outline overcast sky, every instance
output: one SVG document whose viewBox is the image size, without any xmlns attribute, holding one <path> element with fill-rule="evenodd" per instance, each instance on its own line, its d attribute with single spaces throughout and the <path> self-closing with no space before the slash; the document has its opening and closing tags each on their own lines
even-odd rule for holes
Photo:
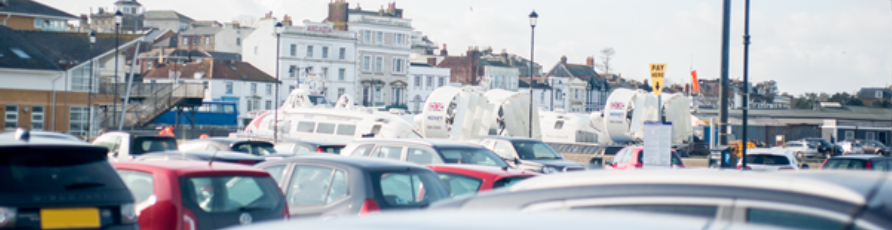
<svg viewBox="0 0 892 230">
<path fill-rule="evenodd" d="M 526 57 L 530 55 L 530 28 L 527 16 L 534 8 L 540 16 L 536 32 L 535 61 L 549 69 L 565 54 L 570 63 L 584 64 L 586 56 L 600 57 L 599 51 L 608 46 L 616 50 L 611 69 L 628 79 L 642 80 L 649 77 L 648 63 L 668 62 L 666 76 L 669 83 L 690 83 L 690 68 L 697 69 L 700 80 L 720 77 L 722 0 L 634 0 L 612 1 L 580 0 L 573 1 L 557 0 L 546 1 L 524 0 L 405 0 L 396 2 L 417 31 L 421 31 L 438 44 L 446 43 L 451 54 L 463 53 L 469 46 L 492 47 L 496 53 L 503 49 Z M 751 11 L 750 81 L 776 80 L 781 91 L 797 95 L 806 92 L 853 92 L 862 87 L 883 87 L 892 83 L 892 0 L 752 0 Z M 196 20 L 230 21 L 241 15 L 261 16 L 271 10 L 277 18 L 287 13 L 297 22 L 306 19 L 319 22 L 327 16 L 327 0 L 140 0 L 147 10 L 175 10 Z M 733 0 L 731 38 L 730 78 L 743 78 L 743 0 Z M 112 7 L 114 0 L 37 0 L 76 15 L 89 12 L 91 7 Z M 367 10 L 375 10 L 387 4 L 388 0 L 349 0 L 351 9 L 358 4 Z"/>
</svg>

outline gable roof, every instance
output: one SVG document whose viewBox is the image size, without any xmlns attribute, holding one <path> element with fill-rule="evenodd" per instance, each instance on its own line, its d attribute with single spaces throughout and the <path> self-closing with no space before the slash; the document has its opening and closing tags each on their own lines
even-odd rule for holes
<svg viewBox="0 0 892 230">
<path fill-rule="evenodd" d="M 150 11 L 146 11 L 143 15 L 146 20 L 179 20 L 191 22 L 195 20 L 172 10 L 152 10 Z"/>
<path fill-rule="evenodd" d="M 200 79 L 220 79 L 240 81 L 268 82 L 273 83 L 278 82 L 275 78 L 258 69 L 249 63 L 245 62 L 226 60 L 207 59 L 201 62 L 193 62 L 178 66 L 177 70 L 182 78 L 194 79 L 195 73 L 204 74 Z M 168 79 L 171 71 L 173 71 L 173 65 L 167 65 L 158 67 L 145 74 L 144 79 Z"/>
<path fill-rule="evenodd" d="M 30 0 L 6 0 L 8 5 L 4 7 L 0 8 L 0 14 L 6 14 L 26 16 L 36 16 L 57 18 L 69 20 L 77 20 L 78 17 L 49 6 Z"/>
<path fill-rule="evenodd" d="M 862 88 L 858 91 L 857 96 L 859 98 L 877 98 L 876 96 L 876 92 L 883 92 L 881 96 L 881 98 L 885 98 L 887 99 L 892 98 L 892 89 L 884 88 Z"/>
<path fill-rule="evenodd" d="M 51 70 L 60 70 L 58 62 L 54 62 L 49 59 L 26 39 L 16 33 L 11 29 L 4 26 L 0 26 L 0 68 L 15 68 L 28 69 Z M 20 56 L 21 53 L 25 56 Z"/>
<path fill-rule="evenodd" d="M 4 26 L 0 26 L 0 47 L 0 52 L 4 52 L 0 62 L 0 67 L 11 68 L 54 70 L 62 69 L 57 66 L 61 59 L 83 63 L 102 54 L 113 50 L 115 46 L 115 34 L 98 33 L 96 42 L 91 51 L 88 33 L 61 32 L 33 31 L 13 30 Z M 123 46 L 141 37 L 140 35 L 120 34 L 118 39 L 119 45 Z M 12 60 L 20 56 L 9 50 L 17 46 L 33 60 Z M 48 63 L 36 63 L 39 57 L 42 61 Z"/>
</svg>

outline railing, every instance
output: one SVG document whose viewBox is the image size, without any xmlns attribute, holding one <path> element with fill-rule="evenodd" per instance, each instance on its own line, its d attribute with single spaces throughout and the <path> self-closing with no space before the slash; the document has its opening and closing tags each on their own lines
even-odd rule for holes
<svg viewBox="0 0 892 230">
<path fill-rule="evenodd" d="M 145 97 L 141 102 L 131 102 L 127 107 L 124 117 L 124 127 L 141 127 L 147 125 L 159 116 L 166 112 L 186 99 L 193 98 L 203 98 L 204 94 L 204 84 L 149 84 L 140 83 L 139 86 L 141 96 L 131 96 L 131 99 L 136 98 Z M 103 113 L 101 119 L 100 123 L 102 127 L 108 127 L 117 128 L 123 106 L 123 105 L 116 107 L 112 107 Z M 102 86 L 103 90 L 107 90 L 114 87 L 114 84 L 108 84 L 112 87 Z M 131 95 L 134 95 L 132 88 Z"/>
</svg>

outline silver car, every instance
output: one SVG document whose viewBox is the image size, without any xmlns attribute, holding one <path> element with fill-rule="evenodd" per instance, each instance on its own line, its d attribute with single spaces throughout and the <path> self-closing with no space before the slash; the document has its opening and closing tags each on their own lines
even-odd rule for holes
<svg viewBox="0 0 892 230">
<path fill-rule="evenodd" d="M 806 157 L 814 157 L 819 156 L 819 154 L 817 146 L 813 144 L 806 141 L 791 141 L 785 143 L 785 149 L 794 153 L 797 158 L 802 159 Z"/>
</svg>

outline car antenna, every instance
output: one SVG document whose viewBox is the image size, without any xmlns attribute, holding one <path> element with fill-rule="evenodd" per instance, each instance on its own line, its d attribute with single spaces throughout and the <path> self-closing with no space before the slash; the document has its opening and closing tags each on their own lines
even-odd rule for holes
<svg viewBox="0 0 892 230">
<path fill-rule="evenodd" d="M 215 150 L 210 159 L 208 163 L 209 167 L 213 165 L 212 164 L 214 160 L 216 155 L 219 150 Z"/>
</svg>

